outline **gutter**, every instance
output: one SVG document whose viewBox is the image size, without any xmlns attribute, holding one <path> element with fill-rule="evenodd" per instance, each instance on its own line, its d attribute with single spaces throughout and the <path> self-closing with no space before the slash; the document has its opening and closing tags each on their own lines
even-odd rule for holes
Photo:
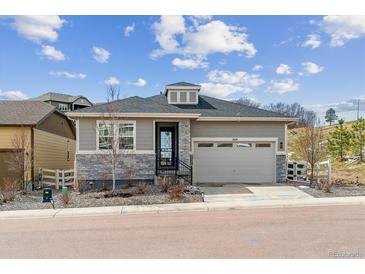
<svg viewBox="0 0 365 274">
<path fill-rule="evenodd" d="M 67 112 L 66 115 L 71 118 L 88 117 L 97 117 L 95 118 L 102 117 L 106 118 L 115 117 L 122 118 L 129 117 L 133 117 L 154 118 L 164 117 L 169 118 L 197 118 L 202 114 L 182 113 L 85 113 Z"/>
</svg>

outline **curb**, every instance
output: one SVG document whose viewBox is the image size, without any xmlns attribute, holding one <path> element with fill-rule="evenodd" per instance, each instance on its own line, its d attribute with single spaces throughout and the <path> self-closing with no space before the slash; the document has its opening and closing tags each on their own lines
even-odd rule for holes
<svg viewBox="0 0 365 274">
<path fill-rule="evenodd" d="M 41 218 L 56 218 L 71 217 L 94 216 L 119 216 L 139 214 L 151 214 L 185 212 L 192 212 L 215 211 L 228 210 L 275 208 L 309 207 L 322 206 L 360 205 L 365 205 L 365 196 L 355 196 L 351 197 L 320 198 L 291 200 L 269 200 L 224 202 L 213 202 L 169 204 L 139 205 L 122 206 L 100 207 L 77 208 L 53 209 L 22 210 L 6 211 L 0 211 L 0 220 L 12 219 Z"/>
</svg>

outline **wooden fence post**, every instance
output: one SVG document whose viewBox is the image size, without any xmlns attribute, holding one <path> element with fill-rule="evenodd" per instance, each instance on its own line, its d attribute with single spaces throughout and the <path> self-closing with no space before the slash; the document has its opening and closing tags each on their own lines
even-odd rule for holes
<svg viewBox="0 0 365 274">
<path fill-rule="evenodd" d="M 56 180 L 55 184 L 56 182 L 56 189 L 59 189 L 59 171 L 60 170 L 56 169 L 55 180 Z"/>
<path fill-rule="evenodd" d="M 62 170 L 62 187 L 66 186 L 65 185 L 65 170 Z"/>
</svg>

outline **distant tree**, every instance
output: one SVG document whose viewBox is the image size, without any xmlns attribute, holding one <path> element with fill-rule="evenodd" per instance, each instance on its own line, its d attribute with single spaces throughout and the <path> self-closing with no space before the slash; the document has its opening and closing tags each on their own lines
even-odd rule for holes
<svg viewBox="0 0 365 274">
<path fill-rule="evenodd" d="M 244 97 L 237 99 L 235 102 L 239 104 L 248 106 L 255 107 L 259 108 L 261 105 L 261 103 L 252 99 L 248 97 Z"/>
<path fill-rule="evenodd" d="M 298 127 L 311 127 L 317 124 L 318 123 L 318 119 L 316 113 L 313 111 L 307 110 L 302 106 L 298 103 L 296 103 L 288 104 L 283 102 L 279 102 L 277 103 L 273 103 L 266 105 L 263 107 L 264 109 L 276 112 L 283 114 L 287 116 L 298 118 L 297 128 Z"/>
<path fill-rule="evenodd" d="M 305 127 L 298 132 L 298 136 L 295 143 L 295 147 L 298 154 L 302 159 L 309 163 L 311 167 L 310 180 L 310 187 L 317 182 L 314 178 L 314 174 L 316 163 L 322 160 L 326 153 L 324 142 L 324 139 L 321 127 L 317 127 L 311 126 L 313 127 Z"/>
<path fill-rule="evenodd" d="M 331 108 L 327 110 L 325 116 L 325 121 L 331 125 L 332 125 L 332 123 L 336 121 L 337 119 L 338 121 L 338 118 L 334 109 L 332 108 Z"/>
<path fill-rule="evenodd" d="M 339 157 L 342 162 L 344 159 L 345 154 L 347 153 L 351 146 L 352 140 L 353 135 L 351 130 L 350 130 L 345 126 L 344 121 L 343 119 L 340 119 L 338 124 L 335 129 L 335 130 L 329 133 L 328 144 L 328 148 L 331 154 L 335 157 Z"/>
<path fill-rule="evenodd" d="M 352 143 L 355 150 L 358 154 L 360 158 L 360 161 L 363 162 L 364 160 L 363 153 L 365 145 L 365 119 L 363 118 L 361 118 L 352 124 L 353 138 L 353 143 Z"/>
</svg>

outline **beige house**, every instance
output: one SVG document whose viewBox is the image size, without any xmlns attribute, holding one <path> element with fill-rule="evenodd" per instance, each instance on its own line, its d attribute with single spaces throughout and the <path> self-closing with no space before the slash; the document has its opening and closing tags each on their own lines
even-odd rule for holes
<svg viewBox="0 0 365 274">
<path fill-rule="evenodd" d="M 200 94 L 200 86 L 183 82 L 167 85 L 163 93 L 145 99 L 136 96 L 67 113 L 68 116 L 76 120 L 77 141 L 76 158 L 76 175 L 89 181 L 110 180 L 111 171 L 110 150 L 112 140 L 117 140 L 118 144 L 116 175 L 120 183 L 126 180 L 156 180 L 157 176 L 166 175 L 180 177 L 191 183 L 250 183 L 283 182 L 286 177 L 287 145 L 287 126 L 297 120 L 278 113 L 206 96 Z"/>
<path fill-rule="evenodd" d="M 17 164 L 18 159 L 24 159 L 24 179 L 33 181 L 37 179 L 39 168 L 56 169 L 72 169 L 74 166 L 75 144 L 75 129 L 72 121 L 54 106 L 43 102 L 33 101 L 0 101 L 0 180 L 5 177 L 18 176 L 19 168 Z"/>
</svg>

